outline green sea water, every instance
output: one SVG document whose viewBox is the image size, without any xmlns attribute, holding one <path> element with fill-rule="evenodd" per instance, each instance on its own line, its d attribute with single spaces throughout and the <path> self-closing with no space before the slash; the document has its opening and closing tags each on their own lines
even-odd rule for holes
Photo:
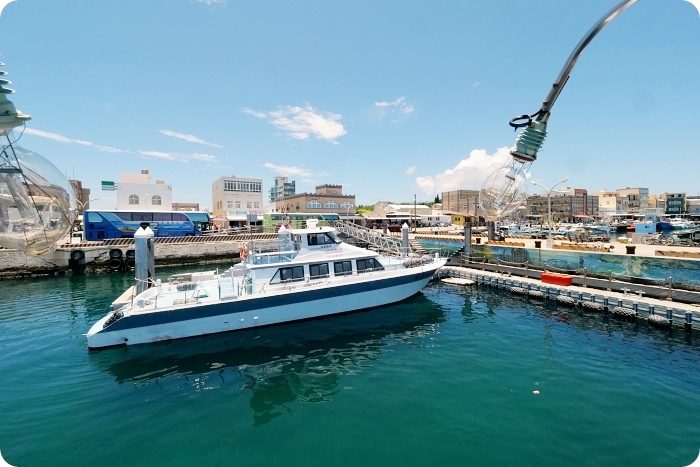
<svg viewBox="0 0 700 467">
<path fill-rule="evenodd" d="M 131 273 L 0 281 L 0 453 L 13 466 L 263 466 L 436 466 L 459 465 L 494 466 L 685 466 L 696 460 L 700 447 L 700 336 L 659 329 L 531 301 L 505 293 L 433 283 L 420 294 L 399 304 L 333 318 L 157 344 L 88 352 L 84 334 L 131 281 Z M 158 269 L 159 278 L 178 271 Z"/>
</svg>

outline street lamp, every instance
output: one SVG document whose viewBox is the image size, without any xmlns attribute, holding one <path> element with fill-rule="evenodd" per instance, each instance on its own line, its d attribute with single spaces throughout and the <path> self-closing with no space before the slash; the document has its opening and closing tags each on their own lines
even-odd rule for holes
<svg viewBox="0 0 700 467">
<path fill-rule="evenodd" d="M 85 208 L 91 201 L 95 201 L 99 200 L 99 198 L 89 199 L 87 201 L 83 202 L 79 200 L 76 197 L 76 202 L 79 203 L 81 208 L 80 212 L 81 214 L 84 213 Z"/>
<path fill-rule="evenodd" d="M 557 186 L 570 180 L 568 177 L 563 179 L 558 182 L 550 189 L 539 183 L 534 181 L 530 181 L 533 185 L 537 185 L 545 190 L 547 194 L 548 210 L 548 236 L 546 246 L 549 248 L 551 248 L 553 244 L 552 235 L 552 222 L 551 199 L 551 194 Z"/>
<path fill-rule="evenodd" d="M 348 204 L 346 207 L 346 221 L 349 220 L 349 209 L 356 207 L 352 204 Z"/>
</svg>

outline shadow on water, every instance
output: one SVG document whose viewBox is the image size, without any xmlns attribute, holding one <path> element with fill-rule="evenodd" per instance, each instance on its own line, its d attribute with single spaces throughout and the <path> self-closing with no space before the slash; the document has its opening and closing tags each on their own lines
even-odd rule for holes
<svg viewBox="0 0 700 467">
<path fill-rule="evenodd" d="M 233 382 L 241 388 L 252 392 L 250 402 L 255 426 L 267 423 L 286 412 L 286 404 L 296 401 L 312 403 L 327 402 L 341 390 L 340 381 L 343 377 L 359 373 L 372 366 L 372 362 L 382 357 L 391 346 L 400 345 L 421 347 L 425 336 L 435 333 L 437 326 L 447 318 L 440 306 L 419 294 L 398 304 L 361 312 L 302 322 L 131 347 L 123 347 L 90 352 L 90 360 L 98 368 L 112 375 L 119 384 L 131 383 L 138 388 L 154 384 L 167 386 L 169 382 L 182 390 L 214 389 Z"/>
</svg>

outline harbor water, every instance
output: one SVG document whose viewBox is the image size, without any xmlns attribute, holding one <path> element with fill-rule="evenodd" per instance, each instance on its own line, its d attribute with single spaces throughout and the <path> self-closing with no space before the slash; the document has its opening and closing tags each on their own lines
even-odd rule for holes
<svg viewBox="0 0 700 467">
<path fill-rule="evenodd" d="M 422 293 L 401 303 L 364 312 L 282 326 L 148 345 L 88 351 L 84 332 L 107 311 L 110 302 L 132 283 L 131 273 L 1 281 L 0 306 L 0 372 L 3 384 L 0 400 L 0 453 L 9 464 L 20 467 L 56 465 L 85 466 L 165 465 L 406 466 L 478 465 L 571 466 L 683 466 L 693 463 L 700 449 L 700 334 L 688 335 L 682 329 L 661 330 L 607 316 L 547 305 L 504 292 L 431 283 Z M 164 279 L 181 269 L 157 269 L 157 276 Z"/>
</svg>

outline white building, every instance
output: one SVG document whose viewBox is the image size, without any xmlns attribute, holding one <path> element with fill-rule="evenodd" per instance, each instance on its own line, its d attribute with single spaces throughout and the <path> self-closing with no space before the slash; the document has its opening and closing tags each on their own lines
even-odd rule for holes
<svg viewBox="0 0 700 467">
<path fill-rule="evenodd" d="M 120 174 L 120 180 L 114 184 L 116 191 L 117 204 L 116 209 L 121 210 L 144 211 L 160 210 L 165 211 L 172 211 L 172 185 L 166 185 L 164 181 L 156 179 L 155 183 L 150 183 L 151 177 L 148 170 L 142 170 L 140 174 L 132 174 L 124 173 Z"/>
<path fill-rule="evenodd" d="M 245 225 L 248 219 L 248 215 L 255 215 L 261 217 L 263 213 L 262 179 L 242 178 L 233 176 L 229 177 L 221 177 L 212 184 L 212 191 L 213 213 L 215 219 L 226 219 L 230 225 Z"/>
</svg>

